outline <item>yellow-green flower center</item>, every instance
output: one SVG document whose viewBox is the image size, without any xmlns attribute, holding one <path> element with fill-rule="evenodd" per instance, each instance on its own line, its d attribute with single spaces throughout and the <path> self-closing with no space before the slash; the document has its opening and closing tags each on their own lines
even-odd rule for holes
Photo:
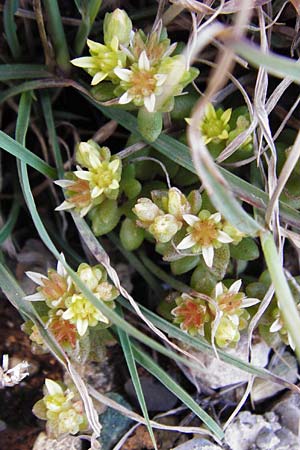
<svg viewBox="0 0 300 450">
<path fill-rule="evenodd" d="M 145 97 L 150 96 L 155 90 L 157 82 L 153 75 L 153 71 L 139 70 L 133 72 L 131 78 L 130 82 L 131 86 L 129 90 L 130 95 L 134 96 L 134 97 L 138 96 Z"/>
<path fill-rule="evenodd" d="M 217 224 L 212 220 L 208 219 L 208 220 L 199 221 L 195 223 L 192 227 L 188 227 L 188 232 L 190 232 L 194 241 L 202 247 L 207 247 L 212 245 L 217 238 L 218 234 Z"/>
</svg>

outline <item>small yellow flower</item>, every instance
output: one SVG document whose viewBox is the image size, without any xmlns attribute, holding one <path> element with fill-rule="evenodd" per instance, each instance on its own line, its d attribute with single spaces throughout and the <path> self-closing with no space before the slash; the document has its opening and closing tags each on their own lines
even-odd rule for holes
<svg viewBox="0 0 300 450">
<path fill-rule="evenodd" d="M 200 125 L 199 125 L 205 145 L 211 142 L 218 143 L 221 141 L 225 141 L 228 139 L 230 130 L 229 121 L 231 117 L 232 110 L 231 108 L 224 111 L 221 108 L 216 111 L 214 107 L 210 102 L 206 108 L 205 114 L 203 119 Z M 190 118 L 185 120 L 190 124 Z"/>
<path fill-rule="evenodd" d="M 96 164 L 96 161 L 94 165 L 91 169 L 87 170 L 78 170 L 74 172 L 77 177 L 82 180 L 88 181 L 90 187 L 92 200 L 93 200 L 99 197 L 103 198 L 116 199 L 118 195 L 119 191 L 121 175 L 121 161 L 118 157 L 112 161 L 105 161 L 101 162 L 100 159 Z"/>
<path fill-rule="evenodd" d="M 92 327 L 97 326 L 98 322 L 102 322 L 108 325 L 109 320 L 88 300 L 81 294 L 75 294 L 67 300 L 66 303 L 67 308 L 62 315 L 62 318 L 71 322 L 75 324 L 79 335 L 82 336 L 86 333 L 88 327 Z"/>
<path fill-rule="evenodd" d="M 73 209 L 77 210 L 80 214 L 81 217 L 84 217 L 90 210 L 93 206 L 93 204 L 89 182 L 84 180 L 80 179 L 73 174 L 75 180 L 66 180 L 68 179 L 61 180 L 56 180 L 54 183 L 66 190 L 67 199 L 57 207 L 54 209 L 57 211 L 61 211 Z"/>
<path fill-rule="evenodd" d="M 112 39 L 112 40 L 109 46 L 91 40 L 87 40 L 87 43 L 91 56 L 77 58 L 72 60 L 71 63 L 76 66 L 84 69 L 92 77 L 91 85 L 95 86 L 105 79 L 114 80 L 114 82 L 117 78 L 113 70 L 117 67 L 124 67 L 126 63 L 126 56 L 124 52 L 119 49 L 119 43 L 118 39 Z"/>
<path fill-rule="evenodd" d="M 187 228 L 188 235 L 177 245 L 177 250 L 182 250 L 191 249 L 192 253 L 198 254 L 201 253 L 205 262 L 208 267 L 212 267 L 214 256 L 214 249 L 220 247 L 224 243 L 228 243 L 232 242 L 232 238 L 222 231 L 221 217 L 221 213 L 210 214 L 208 210 L 203 210 L 196 216 L 189 214 L 182 215 L 185 221 L 189 226 Z"/>
<path fill-rule="evenodd" d="M 88 426 L 87 419 L 84 412 L 82 403 L 71 390 L 64 388 L 58 383 L 50 379 L 45 379 L 45 387 L 46 395 L 34 405 L 33 410 L 34 414 L 39 418 L 43 420 L 47 420 L 47 430 L 51 436 L 56 438 L 63 434 L 68 433 L 75 435 L 80 431 L 85 430 Z"/>
</svg>

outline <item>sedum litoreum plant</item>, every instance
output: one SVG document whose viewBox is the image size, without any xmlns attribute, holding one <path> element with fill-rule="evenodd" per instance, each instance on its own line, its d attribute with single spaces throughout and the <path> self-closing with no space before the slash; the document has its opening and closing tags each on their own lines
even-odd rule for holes
<svg viewBox="0 0 300 450">
<path fill-rule="evenodd" d="M 71 354 L 74 349 L 79 345 L 82 338 L 88 337 L 90 329 L 97 326 L 103 328 L 107 328 L 110 324 L 108 318 L 103 315 L 81 292 L 76 285 L 71 279 L 60 262 L 58 262 L 56 270 L 52 269 L 49 270 L 47 276 L 36 272 L 27 272 L 27 276 L 38 285 L 36 293 L 25 297 L 26 300 L 36 302 L 44 302 L 43 319 L 46 327 L 52 332 L 54 336 L 64 349 Z M 119 294 L 118 290 L 110 283 L 107 280 L 107 273 L 103 266 L 99 264 L 95 266 L 91 266 L 85 263 L 83 263 L 78 266 L 77 272 L 78 276 L 100 301 L 104 302 L 109 307 L 114 308 L 114 301 Z M 30 333 L 31 340 L 38 345 L 43 346 L 43 340 L 38 331 L 35 325 L 28 324 L 26 328 Z"/>
<path fill-rule="evenodd" d="M 139 131 L 150 141 L 155 140 L 162 128 L 162 113 L 172 111 L 174 104 L 174 97 L 182 94 L 184 88 L 195 79 L 198 74 L 198 69 L 188 67 L 186 58 L 181 54 L 174 55 L 177 43 L 171 43 L 160 21 L 157 27 L 147 34 L 141 29 L 134 31 L 130 19 L 124 10 L 117 9 L 112 13 L 106 14 L 103 26 L 104 44 L 87 40 L 90 56 L 76 58 L 71 61 L 73 65 L 83 68 L 92 77 L 93 95 L 100 101 L 114 100 L 117 105 L 128 105 L 129 109 L 138 109 L 138 121 Z M 181 74 L 175 85 L 173 81 L 174 72 Z"/>
</svg>

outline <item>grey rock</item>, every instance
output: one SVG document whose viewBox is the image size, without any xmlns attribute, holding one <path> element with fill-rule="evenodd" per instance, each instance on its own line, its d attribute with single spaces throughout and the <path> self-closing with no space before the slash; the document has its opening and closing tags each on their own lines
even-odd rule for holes
<svg viewBox="0 0 300 450">
<path fill-rule="evenodd" d="M 173 450 L 221 450 L 223 449 L 219 446 L 205 439 L 201 438 L 194 438 L 172 449 Z"/>
<path fill-rule="evenodd" d="M 141 376 L 140 381 L 148 411 L 152 412 L 153 411 L 159 412 L 166 411 L 175 407 L 178 402 L 177 397 L 173 394 L 160 383 L 155 381 L 155 379 L 149 376 Z M 137 405 L 139 405 L 134 387 L 130 378 L 125 384 L 125 390 L 129 397 L 131 401 Z"/>
<path fill-rule="evenodd" d="M 45 432 L 41 432 L 38 436 L 35 442 L 32 450 L 68 450 L 72 449 L 81 450 L 82 446 L 80 439 L 70 435 L 58 440 L 54 439 L 50 439 Z"/>
<path fill-rule="evenodd" d="M 191 369 L 191 376 L 195 379 L 199 379 L 199 383 L 213 389 L 216 389 L 230 385 L 248 381 L 249 375 L 245 372 L 231 365 L 225 363 L 214 356 L 191 349 L 188 351 L 198 358 L 199 364 L 203 366 L 203 369 Z M 267 366 L 270 349 L 264 341 L 258 341 L 253 345 L 252 354 L 252 363 L 259 367 L 263 367 Z M 242 360 L 248 361 L 248 353 L 247 336 L 242 335 L 237 347 L 233 349 L 229 348 L 225 351 L 230 355 L 237 357 Z"/>
<path fill-rule="evenodd" d="M 276 404 L 272 409 L 280 418 L 280 423 L 291 431 L 296 435 L 300 435 L 300 395 L 296 393 L 292 392 L 288 392 L 283 398 L 283 399 Z"/>
<path fill-rule="evenodd" d="M 117 441 L 123 436 L 133 423 L 131 419 L 121 414 L 117 411 L 111 408 L 107 408 L 104 413 L 99 416 L 99 420 L 102 426 L 101 434 L 99 439 L 101 446 L 101 450 L 110 450 Z M 131 410 L 131 406 L 126 402 L 122 396 L 116 393 L 110 393 L 106 395 L 111 398 L 127 408 Z"/>
</svg>

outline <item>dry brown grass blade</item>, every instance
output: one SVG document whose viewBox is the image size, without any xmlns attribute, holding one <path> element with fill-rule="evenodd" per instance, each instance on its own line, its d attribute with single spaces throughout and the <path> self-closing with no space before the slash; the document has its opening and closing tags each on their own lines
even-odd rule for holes
<svg viewBox="0 0 300 450">
<path fill-rule="evenodd" d="M 283 167 L 269 203 L 266 213 L 265 218 L 267 224 L 270 224 L 275 205 L 276 205 L 283 190 L 292 172 L 300 157 L 300 132 L 299 130 L 297 137 L 293 146 Z"/>
</svg>

